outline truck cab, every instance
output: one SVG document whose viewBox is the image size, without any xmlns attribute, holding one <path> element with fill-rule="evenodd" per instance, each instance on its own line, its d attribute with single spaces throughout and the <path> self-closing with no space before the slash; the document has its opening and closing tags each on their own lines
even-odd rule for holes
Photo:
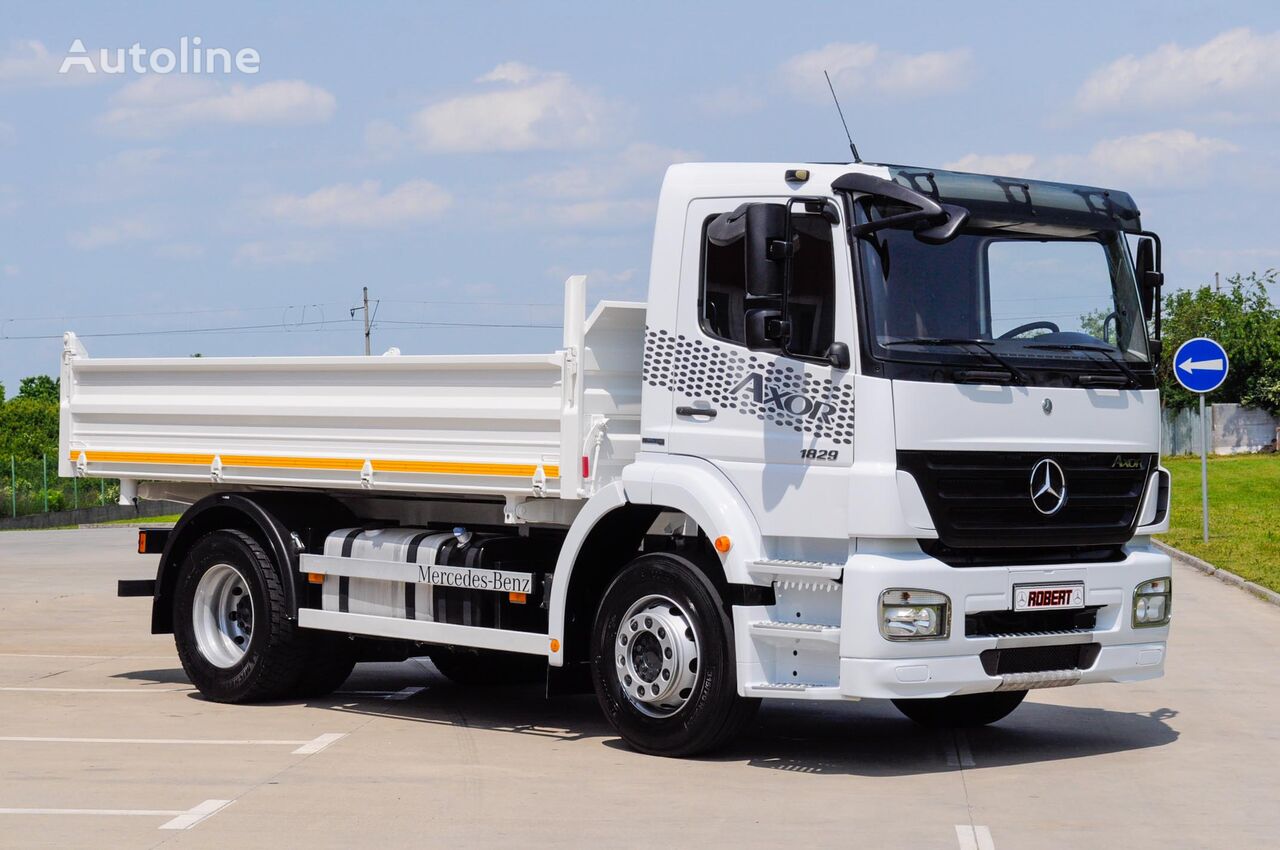
<svg viewBox="0 0 1280 850">
<path fill-rule="evenodd" d="M 756 522 L 767 560 L 776 563 L 777 605 L 738 613 L 739 641 L 739 681 L 745 693 L 888 698 L 906 701 L 1101 681 L 1131 681 L 1161 675 L 1168 621 L 1169 560 L 1150 544 L 1150 535 L 1167 529 L 1168 474 L 1159 467 L 1159 402 L 1154 371 L 1159 283 L 1158 238 L 1143 231 L 1131 196 L 1115 190 L 896 166 L 680 165 L 669 170 L 660 200 L 645 337 L 641 464 L 686 457 L 705 462 L 729 483 Z"/>
</svg>

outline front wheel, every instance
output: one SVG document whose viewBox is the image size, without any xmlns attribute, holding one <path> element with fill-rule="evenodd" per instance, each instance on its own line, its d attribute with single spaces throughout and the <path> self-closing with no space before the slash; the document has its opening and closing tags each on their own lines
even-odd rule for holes
<svg viewBox="0 0 1280 850">
<path fill-rule="evenodd" d="M 754 715 L 760 700 L 738 697 L 731 623 L 713 583 L 688 560 L 668 554 L 650 554 L 633 560 L 615 579 L 603 595 L 593 626 L 591 652 L 593 680 L 597 698 L 606 716 L 628 745 L 639 751 L 663 756 L 685 756 L 709 751 L 729 741 Z"/>
<path fill-rule="evenodd" d="M 997 722 L 1012 713 L 1026 697 L 1027 691 L 1006 691 L 952 696 L 935 699 L 897 699 L 892 702 L 904 715 L 919 724 L 932 728 L 958 728 L 982 726 Z"/>
</svg>

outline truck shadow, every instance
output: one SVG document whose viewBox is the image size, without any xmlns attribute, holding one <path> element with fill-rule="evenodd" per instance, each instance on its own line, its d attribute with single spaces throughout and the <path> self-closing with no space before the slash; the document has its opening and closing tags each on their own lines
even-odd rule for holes
<svg viewBox="0 0 1280 850">
<path fill-rule="evenodd" d="M 1180 734 L 1166 722 L 1178 714 L 1167 707 L 1144 713 L 1051 703 L 1051 692 L 1034 694 L 1008 718 L 992 726 L 961 731 L 924 729 L 901 716 L 889 702 L 879 700 L 845 703 L 788 701 L 766 702 L 752 726 L 728 748 L 700 759 L 712 763 L 744 763 L 752 767 L 798 773 L 867 776 L 905 776 L 1049 762 L 1141 750 L 1175 743 Z M 425 659 L 400 663 L 361 664 L 337 693 L 303 701 L 305 705 L 324 710 L 417 723 L 505 733 L 564 742 L 599 740 L 604 747 L 631 752 L 604 719 L 592 695 L 545 698 L 540 685 L 481 688 L 457 686 L 438 674 Z M 166 683 L 187 682 L 181 669 L 125 672 L 119 678 Z M 234 707 L 238 710 L 269 710 L 273 704 Z"/>
</svg>

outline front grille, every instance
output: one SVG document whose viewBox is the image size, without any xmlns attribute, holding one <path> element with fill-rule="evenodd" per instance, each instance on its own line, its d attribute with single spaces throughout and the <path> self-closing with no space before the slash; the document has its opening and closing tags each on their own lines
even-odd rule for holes
<svg viewBox="0 0 1280 850">
<path fill-rule="evenodd" d="M 941 544 L 954 550 L 989 548 L 1115 547 L 1131 539 L 1145 487 L 1156 460 L 1152 454 L 898 451 L 898 468 L 914 476 L 933 520 Z M 1046 516 L 1038 511 L 1031 501 L 1031 471 L 1045 457 L 1056 461 L 1065 473 L 1066 501 L 1055 514 Z"/>
<path fill-rule="evenodd" d="M 1120 545 L 1092 546 L 961 548 L 949 546 L 936 539 L 919 539 L 918 543 L 925 553 L 953 567 L 1021 566 L 1117 562 L 1124 560 L 1125 555 Z"/>
<path fill-rule="evenodd" d="M 965 637 L 986 637 L 1000 635 L 1013 635 L 1055 633 L 1078 631 L 1092 631 L 1096 626 L 1098 605 L 1081 609 L 1062 611 L 1031 611 L 1027 612 L 991 611 L 965 615 Z"/>
<path fill-rule="evenodd" d="M 1032 647 L 1005 649 L 990 649 L 979 654 L 984 671 L 991 676 L 1022 673 L 1034 673 L 1075 669 L 1086 670 L 1094 664 L 1100 651 L 1100 643 L 1076 645 Z"/>
</svg>

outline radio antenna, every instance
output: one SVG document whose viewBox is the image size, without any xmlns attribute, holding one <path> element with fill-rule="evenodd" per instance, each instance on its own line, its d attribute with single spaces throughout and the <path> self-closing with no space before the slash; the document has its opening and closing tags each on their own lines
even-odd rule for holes
<svg viewBox="0 0 1280 850">
<path fill-rule="evenodd" d="M 844 128 L 854 163 L 861 163 L 862 161 L 855 144 L 852 138 L 843 112 L 828 72 L 824 69 L 824 76 L 827 82 L 837 109 L 840 119 Z"/>
</svg>

